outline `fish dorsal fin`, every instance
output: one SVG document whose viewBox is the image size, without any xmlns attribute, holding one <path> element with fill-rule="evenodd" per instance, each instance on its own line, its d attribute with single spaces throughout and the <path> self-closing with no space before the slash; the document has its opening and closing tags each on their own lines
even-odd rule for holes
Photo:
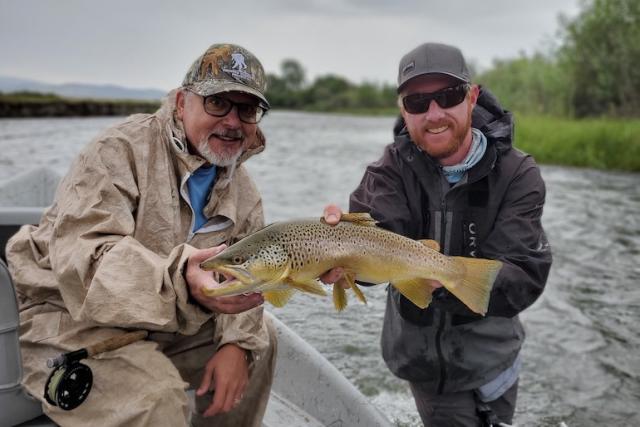
<svg viewBox="0 0 640 427">
<path fill-rule="evenodd" d="M 295 289 L 289 288 L 287 289 L 274 290 L 266 291 L 262 293 L 266 301 L 267 301 L 276 307 L 283 307 L 289 300 L 296 291 Z"/>
<path fill-rule="evenodd" d="M 376 226 L 377 222 L 371 217 L 369 213 L 342 213 L 340 221 L 343 222 L 350 222 L 358 225 L 367 226 Z"/>
<path fill-rule="evenodd" d="M 424 239 L 426 240 L 419 240 L 420 243 L 429 248 L 436 251 L 436 252 L 440 252 L 440 246 L 438 242 L 434 240 L 428 240 Z"/>
<path fill-rule="evenodd" d="M 397 289 L 400 293 L 418 307 L 424 309 L 429 305 L 432 299 L 432 289 L 427 279 L 415 278 L 417 279 L 412 279 L 393 282 L 391 285 Z"/>
</svg>

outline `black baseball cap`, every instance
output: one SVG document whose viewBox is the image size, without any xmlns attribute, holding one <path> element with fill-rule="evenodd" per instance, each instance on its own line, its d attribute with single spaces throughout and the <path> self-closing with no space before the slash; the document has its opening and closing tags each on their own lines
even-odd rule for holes
<svg viewBox="0 0 640 427">
<path fill-rule="evenodd" d="M 461 51 L 456 47 L 438 43 L 426 43 L 417 47 L 402 57 L 399 65 L 398 80 L 398 87 L 397 92 L 400 93 L 404 85 L 410 80 L 416 77 L 429 74 L 444 74 L 455 78 L 464 83 L 471 83 L 470 73 L 463 55 Z"/>
</svg>

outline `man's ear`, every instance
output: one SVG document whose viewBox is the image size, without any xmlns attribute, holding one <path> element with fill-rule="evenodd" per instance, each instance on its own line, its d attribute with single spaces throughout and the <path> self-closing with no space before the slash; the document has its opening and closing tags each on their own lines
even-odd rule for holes
<svg viewBox="0 0 640 427">
<path fill-rule="evenodd" d="M 469 97 L 472 104 L 474 106 L 476 105 L 479 94 L 480 89 L 479 86 L 474 84 L 475 85 L 471 85 L 471 87 L 469 91 Z"/>
<path fill-rule="evenodd" d="M 185 94 L 183 90 L 178 90 L 176 94 L 176 110 L 177 116 L 179 120 L 183 120 L 183 116 L 185 103 Z"/>
</svg>

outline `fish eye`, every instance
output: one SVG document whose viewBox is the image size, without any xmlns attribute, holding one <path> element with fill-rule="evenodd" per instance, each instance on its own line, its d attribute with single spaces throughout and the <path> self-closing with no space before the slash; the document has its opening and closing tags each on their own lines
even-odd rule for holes
<svg viewBox="0 0 640 427">
<path fill-rule="evenodd" d="M 235 264 L 239 264 L 243 263 L 243 257 L 238 255 L 237 255 L 232 258 L 232 263 Z"/>
</svg>

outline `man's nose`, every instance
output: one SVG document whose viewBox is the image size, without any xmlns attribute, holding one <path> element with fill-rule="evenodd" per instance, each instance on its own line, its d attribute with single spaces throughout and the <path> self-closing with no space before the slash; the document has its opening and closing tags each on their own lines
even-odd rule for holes
<svg viewBox="0 0 640 427">
<path fill-rule="evenodd" d="M 435 100 L 431 100 L 429 104 L 427 112 L 426 111 L 426 116 L 427 120 L 431 121 L 438 120 L 444 116 L 444 112 L 442 108 L 439 106 Z"/>
<path fill-rule="evenodd" d="M 238 107 L 235 105 L 233 105 L 230 111 L 223 117 L 223 121 L 227 126 L 237 128 L 241 126 L 241 121 L 239 118 L 238 111 Z"/>
</svg>

